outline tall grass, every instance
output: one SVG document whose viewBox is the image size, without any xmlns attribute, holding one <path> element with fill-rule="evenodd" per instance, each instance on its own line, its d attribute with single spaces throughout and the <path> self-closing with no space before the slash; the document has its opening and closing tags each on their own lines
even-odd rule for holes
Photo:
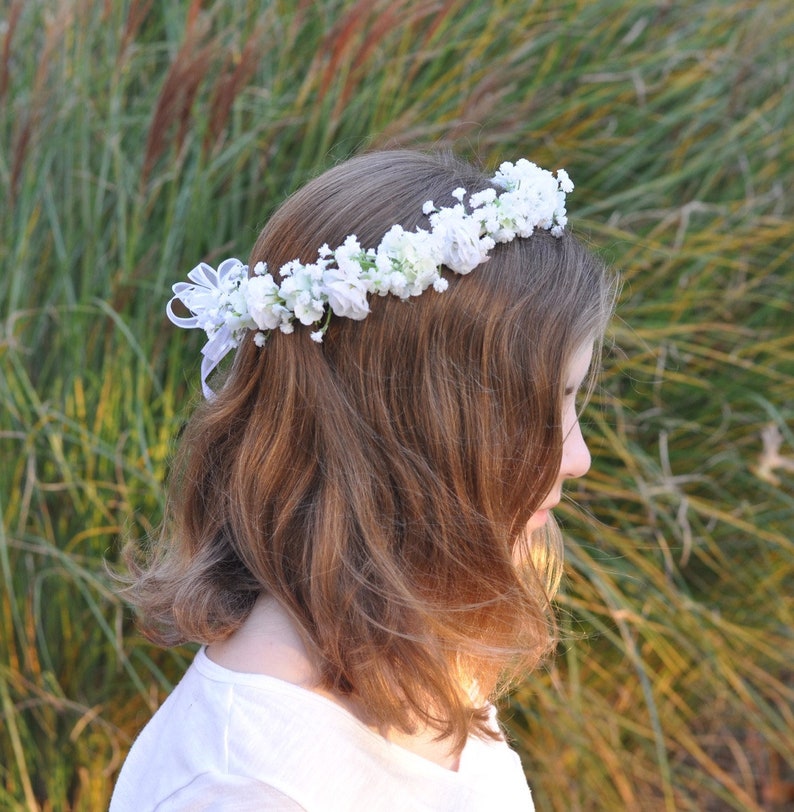
<svg viewBox="0 0 794 812">
<path fill-rule="evenodd" d="M 93 810 L 105 807 L 119 765 L 135 734 L 185 667 L 190 651 L 158 651 L 139 638 L 104 569 L 126 537 L 145 537 L 158 522 L 170 445 L 196 395 L 198 335 L 174 341 L 161 314 L 169 284 L 200 259 L 247 253 L 260 226 L 285 195 L 327 166 L 364 148 L 401 144 L 452 147 L 489 165 L 521 155 L 568 169 L 579 185 L 571 202 L 574 226 L 624 274 L 624 292 L 600 391 L 587 416 L 595 467 L 562 512 L 569 540 L 567 584 L 559 601 L 564 637 L 557 660 L 515 693 L 507 710 L 540 810 L 783 810 L 794 798 L 794 495 L 794 277 L 791 190 L 794 185 L 794 8 L 785 0 L 710 0 L 681 4 L 605 0 L 530 3 L 396 0 L 167 3 L 12 0 L 0 17 L 0 358 L 0 715 L 0 808 Z"/>
</svg>

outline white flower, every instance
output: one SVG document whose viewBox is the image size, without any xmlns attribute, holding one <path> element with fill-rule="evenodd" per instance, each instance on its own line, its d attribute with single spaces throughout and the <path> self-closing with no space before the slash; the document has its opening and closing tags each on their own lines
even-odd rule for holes
<svg viewBox="0 0 794 812">
<path fill-rule="evenodd" d="M 367 285 L 368 276 L 365 272 L 364 266 L 369 264 L 366 252 L 361 248 L 355 234 L 351 234 L 333 253 L 333 258 L 336 263 L 336 268 L 329 262 L 328 266 L 323 273 L 323 285 L 327 287 L 332 282 L 337 282 L 342 279 L 353 285 L 363 285 L 365 292 L 372 292 Z"/>
<path fill-rule="evenodd" d="M 466 274 L 488 259 L 488 250 L 493 247 L 493 240 L 488 237 L 481 237 L 481 226 L 479 220 L 467 214 L 461 205 L 451 208 L 443 209 L 431 215 L 431 223 L 439 244 L 443 264 L 459 274 Z"/>
<path fill-rule="evenodd" d="M 388 287 L 385 292 L 391 293 L 402 299 L 410 298 L 411 294 L 406 276 L 400 272 L 396 271 L 388 275 Z"/>
<path fill-rule="evenodd" d="M 370 311 L 367 299 L 367 285 L 361 274 L 361 266 L 355 266 L 357 273 L 348 265 L 343 268 L 330 268 L 325 272 L 323 280 L 323 290 L 334 315 L 359 320 L 366 318 Z"/>
<path fill-rule="evenodd" d="M 496 190 L 491 187 L 487 188 L 470 196 L 470 204 L 473 209 L 479 208 L 487 204 L 493 203 L 496 200 L 497 194 Z"/>
<path fill-rule="evenodd" d="M 415 232 L 406 232 L 401 226 L 395 225 L 384 236 L 377 250 L 375 261 L 377 267 L 383 277 L 389 279 L 389 291 L 403 298 L 419 294 L 436 280 L 442 259 L 437 239 L 430 232 L 420 229 Z"/>
<path fill-rule="evenodd" d="M 279 292 L 286 308 L 291 311 L 300 322 L 305 325 L 310 325 L 323 318 L 324 306 L 322 287 L 323 267 L 318 264 L 302 265 L 296 261 L 288 263 L 286 276 L 279 288 Z M 280 272 L 285 276 L 285 268 Z"/>
<path fill-rule="evenodd" d="M 392 271 L 390 267 L 383 267 L 379 266 L 374 259 L 362 268 L 362 279 L 369 293 L 384 296 L 391 291 L 391 287 Z"/>
<path fill-rule="evenodd" d="M 318 298 L 312 298 L 310 292 L 306 291 L 301 291 L 291 299 L 291 309 L 301 324 L 309 326 L 322 319 L 324 314 L 324 302 Z"/>
<path fill-rule="evenodd" d="M 247 290 L 247 305 L 249 314 L 259 330 L 270 330 L 279 327 L 282 321 L 285 310 L 279 292 L 279 288 L 270 273 L 251 277 L 248 281 Z"/>
<path fill-rule="evenodd" d="M 564 169 L 558 169 L 556 174 L 558 179 L 560 188 L 563 193 L 572 193 L 575 187 L 568 174 Z"/>
</svg>

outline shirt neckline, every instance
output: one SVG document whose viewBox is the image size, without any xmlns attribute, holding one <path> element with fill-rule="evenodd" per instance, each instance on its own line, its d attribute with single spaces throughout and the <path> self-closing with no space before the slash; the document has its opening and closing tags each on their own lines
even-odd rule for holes
<svg viewBox="0 0 794 812">
<path fill-rule="evenodd" d="M 231 685 L 241 685 L 288 694 L 302 702 L 307 702 L 337 715 L 355 736 L 375 743 L 376 747 L 392 754 L 397 758 L 419 767 L 424 772 L 445 776 L 446 780 L 457 781 L 465 780 L 477 756 L 472 752 L 480 741 L 477 737 L 470 736 L 461 753 L 457 770 L 451 770 L 403 746 L 384 737 L 366 725 L 342 705 L 321 694 L 286 680 L 266 674 L 233 670 L 214 661 L 206 654 L 206 646 L 202 646 L 196 654 L 193 663 L 200 674 L 206 678 Z M 495 723 L 495 709 L 491 704 L 490 709 Z"/>
</svg>

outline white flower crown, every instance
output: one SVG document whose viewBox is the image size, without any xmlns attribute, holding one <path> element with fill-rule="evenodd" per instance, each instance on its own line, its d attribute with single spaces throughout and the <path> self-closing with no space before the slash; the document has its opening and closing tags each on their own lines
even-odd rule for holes
<svg viewBox="0 0 794 812">
<path fill-rule="evenodd" d="M 212 397 L 206 378 L 227 353 L 239 346 L 247 331 L 255 331 L 254 340 L 261 348 L 269 331 L 279 328 L 284 334 L 293 332 L 295 318 L 302 324 L 315 327 L 311 339 L 321 342 L 332 315 L 361 320 L 369 314 L 368 296 L 392 294 L 404 299 L 419 295 L 431 286 L 440 293 L 449 285 L 441 275 L 442 266 L 464 275 L 486 261 L 493 245 L 531 236 L 536 227 L 550 231 L 556 237 L 561 236 L 567 221 L 564 197 L 575 188 L 564 169 L 553 174 L 524 159 L 502 163 L 491 182 L 506 191 L 499 193 L 492 187 L 471 195 L 465 205 L 466 190 L 459 188 L 451 193 L 459 201 L 455 206 L 438 208 L 429 200 L 422 207 L 431 227 L 406 233 L 398 224 L 391 227 L 376 248 L 363 249 L 353 234 L 334 250 L 323 244 L 314 263 L 304 264 L 295 259 L 280 267 L 277 282 L 262 261 L 256 264 L 249 279 L 248 266 L 236 259 L 225 259 L 216 270 L 202 262 L 187 274 L 190 282 L 175 283 L 166 311 L 171 322 L 182 328 L 204 329 L 209 340 L 202 349 L 201 386 L 206 397 Z M 193 315 L 179 318 L 173 311 L 174 300 L 180 300 Z"/>
</svg>

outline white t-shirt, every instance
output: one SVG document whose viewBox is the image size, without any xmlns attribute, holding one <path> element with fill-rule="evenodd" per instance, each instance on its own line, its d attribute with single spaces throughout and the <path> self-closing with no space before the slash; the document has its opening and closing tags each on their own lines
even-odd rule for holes
<svg viewBox="0 0 794 812">
<path fill-rule="evenodd" d="M 330 699 L 270 676 L 233 672 L 211 661 L 202 649 L 176 688 L 137 738 L 123 767 L 111 801 L 110 812 L 231 811 L 271 810 L 317 812 L 505 812 L 534 810 L 531 796 L 518 757 L 504 741 L 484 741 L 472 736 L 462 753 L 456 773 L 386 740 Z"/>
</svg>

